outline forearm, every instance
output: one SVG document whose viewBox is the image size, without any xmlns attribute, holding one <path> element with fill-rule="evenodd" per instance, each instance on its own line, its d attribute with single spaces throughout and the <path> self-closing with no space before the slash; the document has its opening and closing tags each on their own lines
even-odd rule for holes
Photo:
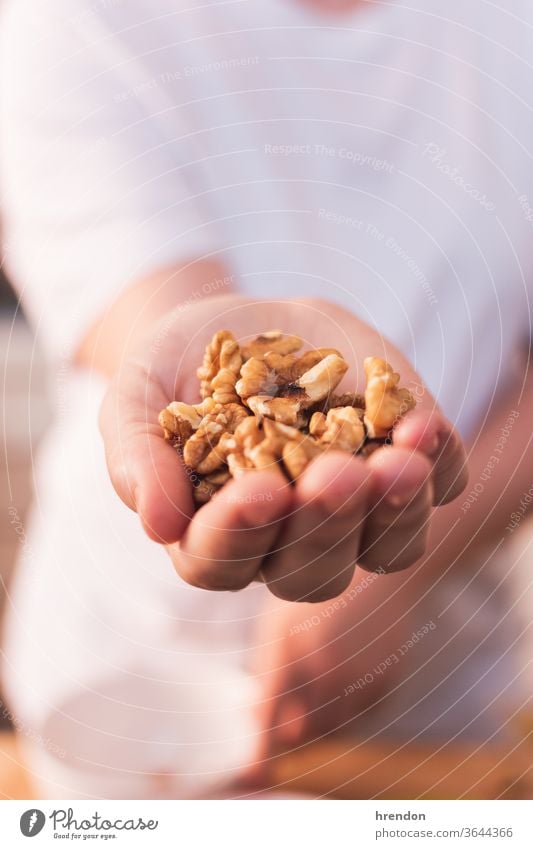
<svg viewBox="0 0 533 849">
<path fill-rule="evenodd" d="M 232 274 L 218 261 L 194 261 L 159 270 L 149 277 L 133 283 L 111 304 L 105 313 L 90 329 L 80 343 L 75 358 L 77 364 L 97 371 L 108 377 L 113 377 L 120 365 L 136 348 L 149 326 L 187 303 L 196 303 L 202 298 L 232 293 L 234 289 Z"/>
<path fill-rule="evenodd" d="M 433 519 L 428 550 L 419 574 L 431 575 L 442 571 L 483 545 L 494 544 L 502 538 L 514 512 L 533 482 L 533 476 L 530 463 L 532 434 L 531 419 L 533 408 L 533 372 L 530 367 L 523 390 L 521 385 L 504 397 L 491 413 L 482 431 L 469 450 L 469 482 L 463 494 L 455 501 L 436 510 Z"/>
</svg>

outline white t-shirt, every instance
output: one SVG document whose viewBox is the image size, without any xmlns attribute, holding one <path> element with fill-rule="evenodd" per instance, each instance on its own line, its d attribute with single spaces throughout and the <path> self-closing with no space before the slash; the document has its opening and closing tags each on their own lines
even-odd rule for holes
<svg viewBox="0 0 533 849">
<path fill-rule="evenodd" d="M 132 280 L 176 259 L 216 254 L 226 261 L 244 291 L 262 296 L 317 294 L 345 304 L 391 339 L 411 359 L 447 412 L 467 432 L 473 429 L 504 373 L 516 341 L 528 337 L 533 254 L 533 8 L 528 0 L 496 3 L 478 0 L 456 5 L 442 0 L 367 2 L 346 15 L 321 14 L 305 0 L 218 0 L 206 3 L 128 0 L 8 0 L 4 4 L 2 58 L 3 104 L 0 165 L 7 264 L 44 341 L 55 354 L 68 357 L 83 331 Z"/>
<path fill-rule="evenodd" d="M 323 14 L 301 0 L 150 0 L 4 0 L 1 30 L 0 178 L 6 262 L 42 340 L 60 368 L 53 386 L 60 407 L 36 471 L 36 507 L 15 589 L 4 664 L 10 696 L 31 727 L 79 693 L 121 670 L 140 683 L 172 645 L 179 672 L 179 648 L 189 641 L 209 654 L 239 654 L 264 591 L 256 585 L 239 594 L 207 594 L 177 580 L 163 551 L 144 537 L 136 517 L 117 500 L 107 478 L 95 419 L 104 387 L 95 378 L 63 371 L 82 333 L 131 281 L 178 259 L 219 255 L 244 291 L 261 296 L 319 295 L 343 303 L 390 338 L 413 362 L 446 411 L 466 432 L 474 432 L 518 345 L 529 336 L 533 246 L 533 5 L 527 0 L 500 1 L 374 0 L 343 16 Z M 472 675 L 461 666 L 462 683 L 436 691 L 435 699 L 447 719 L 444 702 L 464 708 L 454 695 Z M 420 699 L 412 681 L 408 696 L 423 708 L 428 678 L 424 672 Z M 485 689 L 476 696 L 480 716 L 493 697 Z M 435 715 L 429 708 L 428 719 L 408 717 L 419 729 Z M 432 673 L 440 682 L 441 656 Z M 99 720 L 105 724 L 105 692 Z"/>
</svg>

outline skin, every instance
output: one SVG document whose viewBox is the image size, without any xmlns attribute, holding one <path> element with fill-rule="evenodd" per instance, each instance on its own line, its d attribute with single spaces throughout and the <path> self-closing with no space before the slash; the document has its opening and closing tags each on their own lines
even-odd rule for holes
<svg viewBox="0 0 533 849">
<path fill-rule="evenodd" d="M 410 675 L 410 656 L 349 698 L 335 699 L 351 681 L 357 680 L 405 641 L 420 623 L 416 605 L 422 596 L 438 599 L 441 576 L 470 556 L 475 563 L 477 544 L 499 534 L 530 481 L 529 467 L 522 459 L 531 435 L 527 409 L 533 409 L 533 383 L 525 358 L 518 366 L 507 397 L 500 400 L 467 453 L 473 481 L 478 480 L 510 409 L 521 409 L 505 458 L 485 485 L 486 496 L 464 513 L 457 495 L 465 484 L 464 451 L 459 440 L 426 391 L 416 411 L 407 416 L 395 433 L 395 447 L 363 464 L 356 459 L 332 454 L 311 465 L 293 490 L 276 476 L 255 473 L 230 485 L 222 497 L 193 515 L 188 483 L 174 453 L 162 439 L 157 419 L 158 410 L 175 397 L 196 401 L 197 383 L 194 373 L 211 333 L 223 325 L 243 337 L 268 327 L 299 328 L 307 343 L 339 347 L 352 361 L 345 383 L 352 390 L 356 366 L 369 351 L 384 355 L 383 340 L 345 311 L 326 303 L 257 304 L 239 296 L 220 294 L 198 301 L 194 294 L 229 275 L 219 264 L 194 262 L 165 270 L 131 287 L 82 341 L 78 362 L 113 379 L 100 416 L 111 476 L 118 493 L 132 509 L 137 509 L 147 533 L 166 547 L 179 574 L 199 587 L 237 589 L 251 580 L 265 580 L 274 594 L 257 622 L 257 633 L 251 649 L 261 692 L 257 707 L 259 726 L 264 730 L 250 779 L 265 783 L 273 750 L 345 729 Z M 331 595 L 348 598 L 378 564 L 388 571 L 333 615 L 328 615 Z M 403 358 L 388 345 L 385 353 L 402 374 L 402 383 L 420 382 Z M 161 318 L 188 300 L 193 306 L 180 308 L 161 344 Z M 320 627 L 298 631 L 298 625 L 312 614 L 320 619 Z M 272 501 L 250 501 L 246 495 L 272 493 Z M 394 497 L 404 498 L 405 508 Z"/>
<path fill-rule="evenodd" d="M 258 622 L 255 644 L 256 672 L 262 684 L 262 698 L 258 705 L 260 727 L 265 729 L 250 778 L 265 783 L 271 756 L 277 748 L 317 739 L 326 734 L 355 728 L 360 714 L 380 704 L 386 706 L 389 693 L 404 685 L 417 670 L 415 653 L 398 658 L 397 649 L 432 615 L 436 622 L 442 607 L 442 582 L 453 572 L 457 595 L 461 586 L 467 586 L 492 550 L 500 544 L 511 515 L 531 485 L 530 463 L 524 462 L 532 445 L 531 416 L 533 409 L 533 377 L 526 350 L 510 372 L 506 394 L 499 396 L 474 440 L 468 445 L 468 461 L 471 483 L 461 497 L 433 511 L 426 552 L 411 569 L 377 578 L 370 586 L 363 583 L 365 576 L 357 569 L 349 591 L 344 594 L 345 604 L 333 609 L 331 603 L 296 606 L 273 600 Z M 475 482 L 481 480 L 509 414 L 519 410 L 501 460 L 485 483 L 482 497 L 470 504 L 466 496 Z M 347 698 L 337 698 L 351 682 L 361 679 L 392 653 L 398 662 Z M 303 630 L 300 625 L 311 617 L 317 625 Z M 440 636 L 437 630 L 431 637 L 438 653 Z M 419 612 L 421 601 L 424 606 L 423 620 Z"/>
<path fill-rule="evenodd" d="M 324 301 L 257 302 L 238 295 L 219 295 L 184 308 L 166 333 L 157 320 L 138 344 L 129 346 L 126 361 L 120 364 L 102 409 L 101 424 L 110 475 L 119 497 L 137 512 L 148 536 L 166 546 L 177 573 L 191 585 L 212 590 L 240 590 L 255 580 L 263 580 L 276 597 L 291 601 L 320 602 L 341 594 L 351 583 L 357 563 L 364 568 L 392 571 L 407 568 L 423 554 L 431 506 L 452 500 L 466 483 L 465 454 L 460 440 L 427 392 L 418 408 L 397 428 L 394 447 L 376 452 L 368 461 L 333 451 L 311 463 L 295 486 L 290 487 L 280 471 L 255 472 L 230 482 L 211 502 L 194 512 L 190 483 L 179 457 L 164 439 L 157 421 L 158 412 L 172 400 L 198 401 L 196 371 L 206 343 L 220 326 L 229 329 L 239 338 L 249 337 L 274 326 L 288 332 L 297 328 L 308 346 L 340 346 L 351 365 L 344 387 L 351 388 L 363 358 L 369 351 L 383 354 L 393 362 L 407 385 L 421 381 L 401 355 L 349 312 Z"/>
<path fill-rule="evenodd" d="M 165 270 L 129 288 L 84 339 L 78 353 L 78 364 L 100 371 L 112 380 L 99 417 L 111 480 L 121 499 L 138 514 L 147 535 L 166 547 L 176 571 L 187 583 L 210 590 L 239 590 L 256 579 L 267 583 L 272 600 L 258 621 L 253 655 L 261 693 L 257 708 L 259 726 L 263 731 L 250 780 L 265 783 L 271 753 L 282 745 L 334 731 L 379 697 L 380 689 L 369 686 L 354 699 L 330 700 L 351 680 L 389 654 L 391 645 L 400 645 L 411 627 L 412 588 L 404 578 L 426 549 L 430 515 L 443 509 L 463 490 L 467 477 L 463 444 L 426 390 L 419 405 L 396 429 L 394 447 L 381 450 L 365 461 L 335 451 L 314 461 L 292 488 L 279 472 L 256 472 L 229 483 L 213 501 L 194 512 L 189 480 L 176 453 L 163 438 L 156 416 L 172 400 L 198 401 L 197 367 L 213 331 L 225 326 L 242 339 L 274 327 L 291 332 L 297 328 L 307 345 L 339 347 L 350 364 L 343 388 L 354 391 L 363 389 L 362 358 L 371 352 L 389 359 L 402 374 L 402 384 L 420 388 L 422 383 L 401 354 L 350 313 L 325 301 L 255 302 L 217 287 L 218 294 L 198 300 L 195 293 L 213 289 L 213 281 L 230 279 L 225 269 L 215 263 L 196 262 Z M 376 568 L 387 571 L 335 617 L 322 618 L 327 601 L 355 588 Z M 290 631 L 310 613 L 322 616 L 321 627 L 294 637 Z M 393 685 L 392 674 L 379 680 L 379 688 Z"/>
<path fill-rule="evenodd" d="M 476 543 L 500 532 L 530 480 L 527 464 L 520 461 L 524 444 L 531 439 L 529 417 L 521 416 L 506 462 L 498 467 L 486 487 L 486 498 L 463 514 L 460 499 L 453 500 L 465 485 L 464 449 L 428 394 L 396 431 L 394 448 L 364 464 L 333 454 L 316 461 L 292 490 L 277 475 L 257 473 L 229 486 L 217 500 L 193 515 L 189 489 L 176 457 L 161 438 L 155 415 L 173 397 L 196 400 L 195 382 L 186 377 L 195 367 L 211 331 L 223 325 L 242 335 L 280 325 L 291 331 L 300 330 L 310 344 L 333 345 L 347 354 L 351 345 L 325 339 L 323 321 L 319 332 L 298 304 L 260 306 L 215 297 L 190 308 L 174 327 L 157 355 L 148 355 L 161 316 L 202 289 L 203 282 L 228 273 L 216 263 L 193 262 L 183 267 L 166 269 L 131 287 L 81 343 L 77 361 L 114 379 L 102 411 L 101 421 L 111 477 L 120 496 L 138 514 L 149 537 L 166 545 L 178 573 L 193 584 L 211 589 L 238 589 L 252 580 L 264 580 L 272 592 L 270 603 L 259 620 L 255 647 L 256 671 L 262 687 L 258 718 L 265 732 L 257 758 L 263 781 L 271 749 L 338 730 L 382 697 L 407 672 L 400 664 L 353 699 L 330 700 L 348 684 L 385 657 L 411 633 L 418 597 L 438 592 L 440 577 L 467 553 L 475 556 Z M 383 342 L 348 314 L 323 303 L 306 305 L 333 320 L 358 347 L 352 353 L 352 368 L 369 351 L 383 356 Z M 498 436 L 499 418 L 496 409 L 478 444 L 468 447 L 473 480 L 477 480 Z M 352 602 L 329 617 L 327 599 L 362 586 L 366 570 L 380 566 L 388 570 Z M 362 5 L 361 0 L 297 0 L 329 14 L 350 12 Z M 400 355 L 387 345 L 386 353 L 407 382 L 412 373 Z M 294 634 L 294 628 L 312 613 L 320 618 L 320 627 Z M 533 407 L 533 389 L 530 379 L 521 406 Z M 272 494 L 272 501 L 247 501 L 246 496 Z M 500 411 L 504 419 L 509 406 L 505 400 Z M 229 308 L 222 324 L 217 317 Z M 509 462 L 514 471 L 509 481 Z"/>
</svg>

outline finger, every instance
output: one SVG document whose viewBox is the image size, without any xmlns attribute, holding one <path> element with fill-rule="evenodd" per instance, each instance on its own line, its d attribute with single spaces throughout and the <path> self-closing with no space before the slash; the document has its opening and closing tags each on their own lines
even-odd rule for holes
<svg viewBox="0 0 533 849">
<path fill-rule="evenodd" d="M 320 602 L 335 597 L 347 588 L 353 576 L 363 524 L 368 489 L 369 468 L 362 460 L 346 453 L 331 451 L 312 462 L 299 479 L 295 488 L 293 513 L 285 522 L 275 551 L 270 554 L 262 571 L 265 582 L 272 593 L 279 598 L 292 601 Z"/>
<path fill-rule="evenodd" d="M 245 587 L 256 577 L 264 557 L 274 543 L 279 532 L 280 522 L 290 511 L 292 500 L 292 489 L 280 471 L 253 471 L 227 484 L 212 500 L 196 513 L 179 544 L 169 549 L 176 569 L 183 579 L 194 586 L 215 590 L 236 590 Z"/>
<path fill-rule="evenodd" d="M 289 628 L 292 618 L 286 618 L 292 606 L 268 596 L 265 609 L 258 621 L 259 631 L 253 654 L 253 670 L 260 694 L 255 705 L 255 716 L 259 732 L 257 738 L 253 762 L 246 774 L 246 780 L 264 785 L 268 783 L 272 758 L 279 750 L 293 744 L 301 732 L 299 725 L 304 709 L 300 696 L 302 664 L 297 646 L 295 656 L 292 651 L 295 638 Z"/>
<path fill-rule="evenodd" d="M 434 465 L 433 475 L 434 501 L 435 505 L 448 503 L 458 496 L 465 488 L 468 478 L 466 452 L 459 434 L 440 412 L 435 410 L 417 410 L 410 413 L 400 422 L 394 435 L 394 446 L 411 449 L 425 454 Z"/>
<path fill-rule="evenodd" d="M 139 514 L 145 531 L 153 540 L 165 544 L 173 543 L 182 536 L 193 512 L 192 488 L 182 462 L 171 445 L 164 440 L 157 418 L 157 411 L 166 406 L 167 400 L 159 387 L 153 384 L 147 376 L 133 367 L 127 369 L 121 376 L 120 387 L 117 383 L 108 391 L 101 408 L 99 422 L 104 442 L 107 466 L 115 490 L 124 503 Z"/>
<path fill-rule="evenodd" d="M 274 675 L 264 691 L 262 701 L 256 714 L 258 723 L 259 733 L 256 740 L 255 751 L 250 768 L 246 771 L 246 779 L 252 783 L 260 785 L 268 784 L 273 761 L 277 753 L 299 743 L 303 736 L 305 726 L 306 712 L 303 700 L 286 692 L 288 688 L 288 680 L 283 676 Z"/>
<path fill-rule="evenodd" d="M 381 449 L 370 456 L 367 462 L 373 469 L 373 505 L 365 526 L 358 563 L 366 569 L 374 571 L 382 569 L 388 572 L 398 571 L 412 565 L 424 552 L 427 540 L 432 502 L 431 464 L 424 455 L 402 448 L 394 447 Z"/>
</svg>

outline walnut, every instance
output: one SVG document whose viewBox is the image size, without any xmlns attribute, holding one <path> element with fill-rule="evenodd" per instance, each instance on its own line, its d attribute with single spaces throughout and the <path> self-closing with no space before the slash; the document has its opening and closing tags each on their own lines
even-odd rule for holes
<svg viewBox="0 0 533 849">
<path fill-rule="evenodd" d="M 289 441 L 297 440 L 302 437 L 301 431 L 294 427 L 269 419 L 265 419 L 263 423 L 263 430 L 265 439 L 267 439 L 275 452 L 281 457 L 283 446 Z"/>
<path fill-rule="evenodd" d="M 290 398 L 280 397 L 273 398 L 265 395 L 254 396 L 247 399 L 247 403 L 250 408 L 261 421 L 265 417 L 273 419 L 278 422 L 293 426 L 303 422 L 300 415 L 300 411 L 302 406 L 302 399 L 305 398 L 305 394 L 302 390 L 299 397 Z"/>
<path fill-rule="evenodd" d="M 284 355 L 274 352 L 269 352 L 262 357 L 252 357 L 243 364 L 240 374 L 241 376 L 235 387 L 237 392 L 241 399 L 245 400 L 251 396 L 266 395 L 273 397 L 279 394 L 284 397 L 291 392 L 291 386 L 297 382 L 305 373 L 332 354 L 340 358 L 339 352 L 334 349 L 323 348 L 310 351 L 299 357 L 292 354 Z"/>
<path fill-rule="evenodd" d="M 213 486 L 207 479 L 201 479 L 193 488 L 193 497 L 196 504 L 200 506 L 208 503 L 217 491 L 217 487 Z"/>
<path fill-rule="evenodd" d="M 196 504 L 201 506 L 211 500 L 216 494 L 231 478 L 230 473 L 228 469 L 224 469 L 215 472 L 209 475 L 200 477 L 198 483 L 194 486 L 193 493 L 194 500 Z"/>
<path fill-rule="evenodd" d="M 202 366 L 197 371 L 197 375 L 201 382 L 200 392 L 203 398 L 211 396 L 211 381 L 220 369 L 220 354 L 223 343 L 227 341 L 234 342 L 235 338 L 230 331 L 218 331 L 213 337 L 211 341 L 205 349 Z"/>
<path fill-rule="evenodd" d="M 181 443 L 185 441 L 192 435 L 194 428 L 189 420 L 178 418 L 172 414 L 168 407 L 159 413 L 158 420 L 164 432 L 164 439 L 171 440 Z"/>
<path fill-rule="evenodd" d="M 180 402 L 175 401 L 168 405 L 159 415 L 159 422 L 164 431 L 164 435 L 166 439 L 177 439 L 182 442 L 189 438 L 195 430 L 199 427 L 204 416 L 214 410 L 216 403 L 213 399 L 209 398 L 197 405 L 190 405 Z"/>
<path fill-rule="evenodd" d="M 309 406 L 327 397 L 338 384 L 348 369 L 348 366 L 344 359 L 337 354 L 329 354 L 302 375 L 296 382 L 297 387 L 304 389 L 308 399 L 304 406 Z"/>
<path fill-rule="evenodd" d="M 303 427 L 306 422 L 304 411 L 318 401 L 324 399 L 339 382 L 348 368 L 347 363 L 336 353 L 328 354 L 312 367 L 304 372 L 295 382 L 277 384 L 274 372 L 270 372 L 261 361 L 254 358 L 250 372 L 247 371 L 247 362 L 240 373 L 247 376 L 237 383 L 238 392 L 246 392 L 246 403 L 260 419 L 267 417 L 284 424 Z M 270 391 L 248 396 L 249 391 L 258 387 L 265 390 L 266 380 L 270 381 Z M 312 355 L 319 355 L 315 351 Z"/>
<path fill-rule="evenodd" d="M 238 448 L 234 433 L 224 432 L 216 445 L 211 451 L 215 451 L 220 460 L 221 463 L 226 463 L 227 455 Z"/>
<path fill-rule="evenodd" d="M 275 373 L 263 359 L 252 357 L 245 362 L 242 367 L 240 372 L 241 376 L 234 387 L 241 399 L 245 401 L 251 396 L 264 395 L 273 396 L 277 393 L 278 385 Z"/>
<path fill-rule="evenodd" d="M 280 458 L 269 442 L 269 441 L 265 439 L 253 448 L 245 452 L 245 456 L 252 464 L 255 469 L 260 470 L 270 469 L 277 467 L 278 461 Z"/>
<path fill-rule="evenodd" d="M 231 478 L 230 472 L 226 469 L 217 471 L 205 477 L 205 481 L 214 486 L 219 488 L 226 484 Z"/>
<path fill-rule="evenodd" d="M 283 449 L 286 443 L 292 440 L 297 440 L 302 438 L 302 433 L 297 429 L 269 419 L 263 420 L 262 440 L 254 446 L 250 448 L 245 448 L 245 455 L 253 464 L 256 469 L 262 469 L 274 467 L 282 456 Z"/>
<path fill-rule="evenodd" d="M 307 408 L 307 414 L 311 417 L 316 412 L 321 412 L 325 414 L 332 408 L 351 406 L 360 411 L 361 416 L 364 413 L 365 405 L 364 395 L 357 393 L 344 393 L 340 395 L 332 395 L 321 401 L 319 401 Z"/>
<path fill-rule="evenodd" d="M 253 416 L 247 416 L 244 420 L 240 422 L 234 433 L 234 442 L 240 447 L 247 450 L 252 448 L 264 439 L 264 434 L 260 429 L 258 420 Z"/>
<path fill-rule="evenodd" d="M 368 436 L 372 438 L 386 437 L 400 418 L 407 412 L 415 407 L 416 401 L 407 389 L 399 389 L 398 384 L 400 377 L 385 360 L 375 357 L 367 357 L 364 361 L 364 367 L 367 378 L 367 386 L 365 392 L 365 415 L 364 420 L 367 430 Z"/>
<path fill-rule="evenodd" d="M 159 418 L 165 436 L 183 455 L 184 462 L 198 474 L 193 496 L 197 504 L 205 504 L 232 478 L 256 470 L 281 467 L 292 481 L 296 480 L 312 460 L 327 450 L 336 449 L 366 457 L 383 445 L 391 443 L 391 432 L 397 420 L 416 404 L 409 390 L 398 387 L 399 377 L 385 360 L 367 357 L 364 364 L 368 382 L 364 396 L 356 393 L 333 394 L 349 367 L 338 351 L 331 348 L 317 348 L 299 355 L 303 340 L 296 336 L 284 336 L 279 330 L 264 334 L 241 348 L 229 330 L 216 333 L 206 349 L 202 366 L 198 371 L 203 402 L 192 405 L 174 401 L 161 411 Z"/>
<path fill-rule="evenodd" d="M 224 434 L 221 438 L 215 451 L 224 456 L 224 460 L 228 465 L 232 474 L 242 474 L 249 470 L 271 468 L 276 465 L 281 458 L 284 445 L 291 440 L 296 440 L 302 437 L 301 431 L 291 427 L 265 419 L 261 428 L 256 417 L 250 416 L 239 424 L 234 434 Z"/>
<path fill-rule="evenodd" d="M 269 352 L 263 356 L 262 362 L 275 377 L 276 385 L 291 382 L 296 379 L 293 374 L 294 369 L 300 358 L 293 354 L 282 355 L 276 352 Z"/>
<path fill-rule="evenodd" d="M 276 373 L 278 384 L 282 385 L 295 382 L 307 371 L 316 365 L 330 354 L 334 354 L 340 357 L 340 353 L 336 349 L 324 348 L 320 348 L 309 351 L 298 357 L 292 354 L 284 355 L 274 352 L 267 353 L 264 357 L 264 361 L 272 371 Z"/>
<path fill-rule="evenodd" d="M 240 401 L 234 387 L 242 364 L 242 356 L 240 347 L 232 333 L 228 331 L 219 331 L 213 337 L 206 349 L 204 356 L 203 364 L 198 370 L 197 374 L 201 382 L 201 394 L 203 398 L 212 396 L 216 402 L 224 404 Z"/>
<path fill-rule="evenodd" d="M 226 420 L 226 430 L 231 433 L 234 433 L 236 429 L 250 418 L 249 412 L 241 403 L 228 403 L 223 405 L 221 411 Z"/>
<path fill-rule="evenodd" d="M 217 421 L 217 414 L 208 414 L 202 424 L 185 443 L 183 450 L 183 457 L 186 465 L 202 474 L 207 474 L 220 466 L 223 462 L 213 451 L 224 432 L 224 423 Z"/>
<path fill-rule="evenodd" d="M 225 463 L 227 450 L 224 443 L 220 446 L 221 438 L 227 434 L 232 434 L 241 422 L 249 416 L 246 409 L 240 405 L 234 403 L 225 405 L 216 405 L 214 411 L 203 418 L 199 427 L 186 442 L 183 449 L 184 462 L 191 468 L 205 475 L 209 474 L 220 468 Z"/>
<path fill-rule="evenodd" d="M 320 442 L 335 448 L 355 453 L 361 448 L 365 440 L 365 430 L 361 416 L 355 408 L 349 406 L 345 407 L 332 408 L 325 417 L 322 413 L 315 413 L 310 424 L 310 432 L 318 438 Z"/>
<path fill-rule="evenodd" d="M 300 349 L 303 343 L 300 337 L 296 336 L 285 336 L 279 331 L 269 331 L 257 337 L 251 342 L 242 346 L 242 354 L 245 361 L 252 357 L 261 359 L 266 354 L 270 352 L 275 352 L 281 355 L 291 354 Z"/>
<path fill-rule="evenodd" d="M 211 388 L 213 392 L 213 397 L 216 402 L 224 404 L 239 402 L 240 399 L 235 387 L 242 361 L 240 351 L 237 346 L 235 350 L 231 352 L 223 350 L 221 354 L 221 362 L 227 361 L 228 365 L 222 367 L 211 381 Z"/>
<path fill-rule="evenodd" d="M 292 480 L 294 480 L 299 477 L 311 461 L 324 452 L 325 448 L 312 438 L 304 436 L 298 440 L 288 442 L 283 446 L 282 457 L 285 468 Z"/>
<path fill-rule="evenodd" d="M 240 477 L 241 476 L 254 468 L 252 461 L 246 457 L 243 451 L 238 450 L 227 455 L 227 462 L 230 473 L 234 478 Z"/>
<path fill-rule="evenodd" d="M 253 463 L 247 458 L 247 453 L 263 440 L 263 434 L 260 430 L 257 419 L 253 416 L 248 416 L 241 420 L 232 434 L 228 433 L 223 435 L 214 451 L 222 461 L 228 465 L 230 473 L 235 477 L 253 468 Z"/>
<path fill-rule="evenodd" d="M 340 395 L 333 395 L 328 401 L 328 409 L 339 407 L 344 407 L 349 406 L 363 410 L 365 409 L 365 399 L 364 394 L 354 393 L 347 393 Z"/>
<path fill-rule="evenodd" d="M 326 416 L 323 412 L 317 411 L 311 417 L 309 424 L 309 430 L 310 434 L 318 439 L 322 437 L 325 432 L 327 428 L 327 420 Z"/>
</svg>

